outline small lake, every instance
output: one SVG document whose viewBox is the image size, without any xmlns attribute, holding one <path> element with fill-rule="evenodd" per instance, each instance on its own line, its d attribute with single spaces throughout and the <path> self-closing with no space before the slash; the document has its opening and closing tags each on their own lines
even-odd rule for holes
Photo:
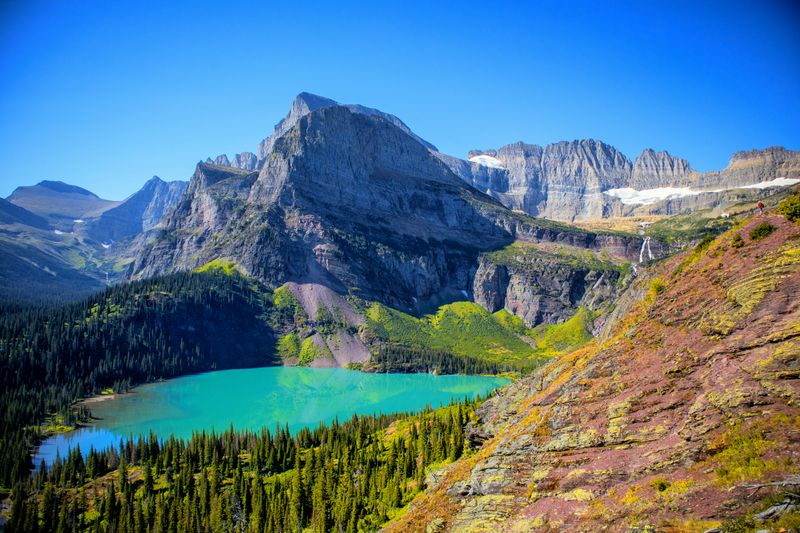
<svg viewBox="0 0 800 533">
<path fill-rule="evenodd" d="M 71 447 L 79 445 L 85 454 L 92 447 L 100 449 L 119 444 L 120 440 L 129 436 L 147 435 L 152 431 L 162 439 L 174 435 L 179 438 L 189 438 L 194 431 L 209 430 L 225 431 L 232 425 L 237 429 L 274 429 L 276 424 L 287 425 L 292 432 L 336 419 L 344 421 L 354 415 L 386 414 L 424 409 L 427 404 L 434 407 L 467 397 L 472 398 L 509 384 L 508 378 L 453 375 L 437 376 L 426 374 L 373 374 L 343 369 L 317 369 L 298 367 L 267 367 L 262 368 L 219 371 L 182 377 L 162 382 L 142 385 L 129 394 L 90 404 L 93 415 L 99 419 L 91 426 L 49 438 L 43 442 L 34 458 L 34 465 L 38 466 L 42 460 L 49 464 L 58 454 L 64 458 Z"/>
</svg>

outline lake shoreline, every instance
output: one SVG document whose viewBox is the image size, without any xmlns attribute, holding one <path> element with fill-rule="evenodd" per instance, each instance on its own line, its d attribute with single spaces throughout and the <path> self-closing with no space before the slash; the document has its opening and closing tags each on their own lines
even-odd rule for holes
<svg viewBox="0 0 800 533">
<path fill-rule="evenodd" d="M 86 398 L 80 400 L 75 403 L 76 406 L 86 406 L 110 400 L 115 400 L 123 397 L 128 395 L 135 394 L 135 387 L 130 390 L 122 393 L 100 394 Z"/>
<path fill-rule="evenodd" d="M 224 431 L 230 427 L 251 430 L 286 426 L 293 432 L 338 420 L 346 420 L 356 414 L 360 416 L 411 412 L 448 405 L 466 398 L 487 395 L 511 382 L 508 378 L 493 376 L 435 375 L 416 373 L 375 374 L 335 368 L 265 367 L 261 368 L 223 370 L 189 375 L 138 386 L 124 393 L 98 394 L 75 403 L 91 411 L 91 418 L 72 431 L 47 438 L 32 453 L 36 464 L 43 458 L 49 464 L 59 450 L 62 458 L 78 443 L 84 453 L 91 447 L 102 449 L 130 436 L 155 434 L 161 438 L 189 439 L 195 431 Z"/>
</svg>

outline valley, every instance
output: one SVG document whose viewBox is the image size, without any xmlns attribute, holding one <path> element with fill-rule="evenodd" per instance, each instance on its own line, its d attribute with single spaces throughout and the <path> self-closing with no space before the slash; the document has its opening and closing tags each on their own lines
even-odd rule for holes
<svg viewBox="0 0 800 533">
<path fill-rule="evenodd" d="M 748 520 L 780 494 L 778 489 L 748 496 L 738 492 L 743 485 L 783 479 L 798 472 L 796 389 L 798 304 L 798 152 L 777 147 L 734 154 L 726 170 L 699 173 L 682 159 L 648 149 L 632 162 L 610 145 L 591 139 L 547 145 L 510 144 L 498 150 L 469 152 L 466 161 L 443 154 L 391 114 L 302 92 L 257 151 L 201 160 L 187 182 L 152 179 L 124 202 L 107 201 L 82 188 L 50 180 L 20 188 L 0 204 L 0 306 L 0 489 L 10 530 L 162 530 L 170 522 L 181 531 L 482 531 L 633 530 L 700 531 Z M 100 402 L 84 401 L 96 395 L 115 396 Z"/>
</svg>

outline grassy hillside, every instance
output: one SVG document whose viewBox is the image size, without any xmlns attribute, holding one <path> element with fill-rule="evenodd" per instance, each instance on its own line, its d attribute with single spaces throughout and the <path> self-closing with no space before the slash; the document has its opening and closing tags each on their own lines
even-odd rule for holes
<svg viewBox="0 0 800 533">
<path fill-rule="evenodd" d="M 498 364 L 512 368 L 523 370 L 537 367 L 548 358 L 579 346 L 591 339 L 591 313 L 581 309 L 573 319 L 559 325 L 540 326 L 532 330 L 527 329 L 520 318 L 512 315 L 503 310 L 492 314 L 473 302 L 456 302 L 442 307 L 434 314 L 418 318 L 374 302 L 366 311 L 367 330 L 381 342 L 403 346 L 414 349 L 445 352 Z"/>
<path fill-rule="evenodd" d="M 482 445 L 469 457 L 441 472 L 439 485 L 418 496 L 410 510 L 390 523 L 385 531 L 424 531 L 432 523 L 444 531 L 487 531 L 486 524 L 500 524 L 507 531 L 710 531 L 796 531 L 800 522 L 797 507 L 785 506 L 775 513 L 774 504 L 796 501 L 796 478 L 800 473 L 800 410 L 798 406 L 800 337 L 800 224 L 799 197 L 782 204 L 777 211 L 749 217 L 726 232 L 651 268 L 652 279 L 639 278 L 632 293 L 643 295 L 609 337 L 555 359 L 533 375 L 509 386 L 503 394 L 489 400 L 477 411 L 473 428 Z M 562 342 L 554 331 L 539 332 L 556 346 Z M 772 507 L 772 517 L 757 517 Z"/>
</svg>

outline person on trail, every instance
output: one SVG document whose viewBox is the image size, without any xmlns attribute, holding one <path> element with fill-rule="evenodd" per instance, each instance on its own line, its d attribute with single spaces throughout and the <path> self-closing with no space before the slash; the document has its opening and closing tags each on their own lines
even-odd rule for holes
<svg viewBox="0 0 800 533">
<path fill-rule="evenodd" d="M 759 201 L 757 204 L 757 207 L 761 215 L 762 214 L 763 214 L 764 205 L 763 202 Z"/>
</svg>

